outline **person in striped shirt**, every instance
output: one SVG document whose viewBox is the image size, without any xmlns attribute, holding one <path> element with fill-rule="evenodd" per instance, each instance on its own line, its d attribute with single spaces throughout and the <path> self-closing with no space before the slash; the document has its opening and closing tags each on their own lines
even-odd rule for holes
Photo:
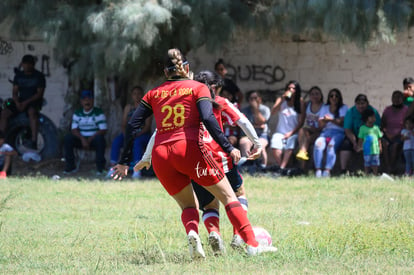
<svg viewBox="0 0 414 275">
<path fill-rule="evenodd" d="M 107 131 L 107 123 L 106 118 L 101 108 L 94 107 L 94 103 L 93 92 L 89 90 L 83 90 L 80 97 L 81 107 L 80 109 L 76 110 L 72 117 L 71 132 L 64 137 L 64 155 L 66 163 L 64 174 L 70 174 L 76 172 L 77 170 L 74 159 L 74 148 L 81 148 L 87 150 L 94 149 L 96 153 L 96 161 L 97 175 L 102 175 L 105 165 L 105 151 L 106 145 L 104 137 Z"/>
</svg>

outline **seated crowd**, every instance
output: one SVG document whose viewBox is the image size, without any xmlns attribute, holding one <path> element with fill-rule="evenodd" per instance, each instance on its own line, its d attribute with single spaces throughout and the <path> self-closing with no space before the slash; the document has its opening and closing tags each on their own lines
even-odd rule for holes
<svg viewBox="0 0 414 275">
<path fill-rule="evenodd" d="M 219 59 L 215 66 L 216 73 L 222 77 L 223 85 L 220 94 L 241 111 L 253 126 L 263 150 L 260 159 L 244 161 L 239 165 L 241 171 L 258 172 L 275 171 L 282 175 L 289 175 L 305 173 L 313 170 L 316 177 L 329 177 L 333 174 L 343 174 L 359 170 L 376 175 L 380 172 L 410 176 L 414 174 L 414 96 L 414 78 L 403 79 L 403 91 L 395 90 L 391 96 L 391 104 L 385 108 L 381 116 L 375 108 L 369 104 L 368 96 L 360 93 L 355 97 L 353 106 L 349 106 L 344 102 L 342 92 L 337 87 L 328 91 L 326 101 L 322 89 L 314 85 L 305 94 L 298 81 L 288 81 L 281 95 L 277 96 L 273 105 L 267 106 L 263 101 L 261 93 L 255 90 L 246 93 L 244 102 L 243 94 L 234 82 L 226 75 L 227 71 L 223 60 Z M 101 175 L 118 163 L 123 145 L 128 120 L 139 104 L 145 92 L 140 86 L 134 86 L 130 93 L 130 101 L 123 109 L 121 132 L 112 140 L 109 167 L 105 161 L 107 121 L 103 110 L 94 106 L 94 96 L 92 90 L 83 90 L 80 94 L 80 108 L 73 113 L 70 132 L 65 136 L 63 144 L 65 163 L 64 174 L 71 174 L 77 171 L 79 163 L 76 163 L 75 148 L 95 151 L 96 174 Z M 134 165 L 142 158 L 152 133 L 151 129 L 152 119 L 150 116 L 141 130 L 135 137 L 130 168 L 133 178 L 141 178 L 141 172 L 133 172 Z M 240 149 L 242 158 L 248 156 L 254 145 L 252 140 L 237 125 L 224 121 L 224 132 L 232 145 Z M 8 144 L 4 144 L 4 134 L 0 131 L 0 139 L 3 152 L 0 158 L 0 179 L 11 172 L 11 156 L 17 154 Z M 34 60 L 26 55 L 21 62 L 29 72 L 33 72 Z M 42 96 L 45 84 L 41 81 L 33 87 L 33 94 Z M 0 116 L 0 130 L 5 127 L 9 114 L 6 109 Z M 17 78 L 14 85 L 14 97 L 19 89 Z M 272 128 L 269 122 L 273 119 L 276 124 Z M 405 164 L 404 172 L 397 164 Z M 26 76 L 20 72 L 19 77 Z"/>
<path fill-rule="evenodd" d="M 305 101 L 300 84 L 296 81 L 290 81 L 286 86 L 282 95 L 277 97 L 270 110 L 271 116 L 275 116 L 275 128 L 268 131 L 268 125 L 269 119 L 267 106 L 251 102 L 256 98 L 261 99 L 258 91 L 249 92 L 246 96 L 249 106 L 241 110 L 257 127 L 258 135 L 263 138 L 263 148 L 270 140 L 270 147 L 276 165 L 271 165 L 266 155 L 261 159 L 260 168 L 270 171 L 276 171 L 282 175 L 299 174 L 306 172 L 309 168 L 313 168 L 316 177 L 330 177 L 333 169 L 337 170 L 336 174 L 348 174 L 360 170 L 368 174 L 378 175 L 379 171 L 399 175 L 413 176 L 414 168 L 413 164 L 414 142 L 414 105 L 411 104 L 414 90 L 414 78 L 405 78 L 403 82 L 404 91 L 396 90 L 391 94 L 391 104 L 384 109 L 382 117 L 370 103 L 366 94 L 358 94 L 354 100 L 354 105 L 349 107 L 344 103 L 341 91 L 337 88 L 331 89 L 328 93 L 326 102 L 322 101 L 324 97 L 320 88 L 316 86 L 310 88 L 307 95 L 309 99 Z M 240 136 L 239 143 L 242 153 L 248 149 L 250 144 L 246 145 Z M 405 164 L 405 169 L 398 169 Z"/>
</svg>

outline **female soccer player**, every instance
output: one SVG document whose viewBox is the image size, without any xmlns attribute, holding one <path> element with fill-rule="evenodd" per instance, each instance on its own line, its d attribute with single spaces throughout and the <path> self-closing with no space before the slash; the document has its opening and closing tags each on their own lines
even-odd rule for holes
<svg viewBox="0 0 414 275">
<path fill-rule="evenodd" d="M 161 85 L 149 91 L 143 98 L 139 106 L 128 123 L 127 140 L 121 161 L 114 168 L 114 179 L 122 178 L 127 175 L 131 148 L 134 132 L 138 131 L 147 117 L 153 114 L 157 125 L 157 134 L 155 138 L 152 159 L 154 171 L 163 186 L 171 196 L 175 199 L 182 210 L 181 218 L 188 237 L 190 254 L 194 258 L 204 258 L 205 254 L 198 233 L 199 214 L 191 183 L 191 179 L 195 180 L 209 191 L 223 203 L 230 221 L 237 229 L 247 245 L 247 255 L 256 255 L 263 252 L 275 251 L 277 248 L 260 246 L 255 239 L 254 232 L 245 212 L 236 197 L 223 171 L 209 154 L 199 140 L 200 128 L 200 121 L 204 124 L 212 136 L 220 145 L 224 151 L 230 154 L 236 163 L 240 160 L 240 152 L 232 146 L 225 137 L 216 120 L 213 113 L 209 89 L 204 84 L 188 79 L 189 69 L 188 62 L 178 49 L 170 49 L 164 67 L 164 72 L 168 80 Z"/>
<path fill-rule="evenodd" d="M 198 73 L 194 79 L 199 82 L 206 84 L 210 90 L 211 97 L 214 99 L 213 104 L 213 112 L 222 130 L 224 120 L 230 125 L 237 124 L 247 135 L 254 145 L 254 148 L 247 159 L 252 160 L 259 158 L 262 151 L 262 147 L 253 125 L 234 105 L 224 98 L 219 95 L 222 83 L 222 78 L 217 74 L 207 70 Z M 209 243 L 216 255 L 224 253 L 225 248 L 220 234 L 219 225 L 219 201 L 209 192 L 194 181 L 191 181 L 199 203 L 199 207 L 203 212 L 202 218 L 209 234 Z M 222 168 L 244 210 L 247 211 L 248 205 L 242 178 L 233 162 L 231 157 L 214 141 L 207 130 L 203 131 L 203 141 L 208 151 Z M 151 163 L 151 154 L 153 142 L 150 142 L 142 159 L 133 169 L 140 170 L 145 167 L 148 169 Z M 234 235 L 231 244 L 232 248 L 239 248 L 244 245 L 243 241 L 239 235 L 236 228 L 234 228 Z M 152 139 L 156 135 L 154 132 Z"/>
<path fill-rule="evenodd" d="M 223 130 L 223 122 L 227 121 L 229 125 L 238 125 L 252 142 L 254 146 L 253 152 L 249 152 L 248 160 L 253 160 L 261 157 L 262 147 L 253 125 L 234 105 L 224 98 L 219 96 L 222 81 L 220 76 L 210 71 L 201 71 L 195 76 L 195 80 L 205 84 L 209 87 L 213 100 L 213 112 L 222 130 Z M 203 212 L 202 218 L 207 230 L 209 234 L 209 242 L 215 254 L 219 254 L 225 251 L 219 228 L 219 201 L 209 192 L 195 182 L 193 182 L 193 187 L 199 201 L 200 208 Z M 203 141 L 215 160 L 221 165 L 235 193 L 237 198 L 246 212 L 248 208 L 248 203 L 242 178 L 237 168 L 234 164 L 230 156 L 225 152 L 221 148 L 211 137 L 206 130 L 203 136 Z M 232 248 L 239 248 L 244 244 L 236 228 L 234 228 L 234 235 L 231 244 Z"/>
</svg>

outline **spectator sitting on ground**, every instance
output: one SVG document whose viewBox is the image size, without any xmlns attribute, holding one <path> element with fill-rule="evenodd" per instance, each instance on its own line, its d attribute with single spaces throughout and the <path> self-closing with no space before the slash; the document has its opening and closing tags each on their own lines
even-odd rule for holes
<svg viewBox="0 0 414 275">
<path fill-rule="evenodd" d="M 335 88 L 329 91 L 328 96 L 327 104 L 323 106 L 322 110 L 320 112 L 320 116 L 319 125 L 322 130 L 320 136 L 315 140 L 314 151 L 315 177 L 330 177 L 331 173 L 336 161 L 336 154 L 343 141 L 345 134 L 343 126 L 344 118 L 347 112 L 348 108 L 343 102 L 343 98 L 340 90 Z M 326 156 L 325 167 L 322 173 L 324 151 L 326 150 Z"/>
<path fill-rule="evenodd" d="M 403 79 L 403 87 L 404 103 L 405 105 L 410 106 L 414 100 L 414 80 L 412 77 L 408 77 Z"/>
<path fill-rule="evenodd" d="M 35 58 L 31 55 L 26 55 L 22 57 L 21 66 L 24 71 L 17 71 L 14 77 L 13 84 L 13 91 L 11 108 L 4 108 L 1 113 L 0 120 L 0 131 L 6 133 L 8 121 L 9 118 L 23 112 L 27 113 L 30 122 L 31 136 L 31 142 L 25 146 L 37 150 L 38 121 L 39 113 L 43 103 L 43 97 L 46 85 L 45 76 L 40 72 L 34 68 L 35 64 Z"/>
<path fill-rule="evenodd" d="M 406 114 L 407 118 L 408 117 L 414 116 L 414 104 L 412 104 L 412 103 L 414 99 L 414 80 L 412 77 L 411 77 L 404 78 L 403 83 L 403 84 L 404 104 L 408 106 L 408 110 Z"/>
<path fill-rule="evenodd" d="M 320 132 L 319 125 L 320 112 L 323 105 L 323 95 L 321 89 L 317 86 L 313 86 L 309 91 L 310 100 L 306 104 L 306 114 L 305 121 L 303 127 L 299 129 L 298 134 L 298 145 L 299 151 L 296 156 L 297 159 L 302 160 L 301 167 L 303 170 L 305 167 L 305 161 L 309 160 L 308 149 L 310 144 L 314 143 L 315 139 L 319 136 Z"/>
<path fill-rule="evenodd" d="M 403 143 L 403 150 L 405 161 L 405 171 L 404 175 L 407 176 L 413 176 L 414 172 L 414 117 L 406 117 L 404 120 L 404 128 L 401 132 Z"/>
<path fill-rule="evenodd" d="M 4 133 L 0 130 L 0 179 L 4 179 L 5 178 L 9 175 L 11 174 L 12 166 L 12 156 L 17 155 L 17 152 L 9 144 L 5 143 L 5 137 Z"/>
<path fill-rule="evenodd" d="M 280 168 L 282 173 L 283 173 L 288 164 L 293 151 L 296 147 L 297 135 L 298 131 L 303 125 L 306 113 L 305 108 L 305 104 L 301 96 L 301 88 L 298 82 L 294 81 L 291 81 L 286 85 L 284 94 L 281 97 L 277 98 L 271 110 L 271 115 L 278 113 L 278 119 L 276 129 L 271 140 L 271 144 L 272 152 L 277 164 Z"/>
<path fill-rule="evenodd" d="M 238 126 L 234 126 L 228 123 L 228 121 L 223 121 L 223 125 L 224 129 L 223 131 L 226 136 L 231 144 L 235 147 L 238 147 L 239 137 L 240 130 Z M 220 90 L 219 95 L 227 99 L 231 102 L 235 101 L 234 100 L 234 96 L 229 91 L 225 90 Z M 240 109 L 239 103 L 235 102 L 232 104 L 238 109 Z"/>
<path fill-rule="evenodd" d="M 66 163 L 66 167 L 63 173 L 68 174 L 76 172 L 77 168 L 75 164 L 74 153 L 74 148 L 81 148 L 86 150 L 95 149 L 96 155 L 96 160 L 97 176 L 102 175 L 105 165 L 105 150 L 106 148 L 105 135 L 107 131 L 107 123 L 106 118 L 101 108 L 94 107 L 94 100 L 92 91 L 88 90 L 83 90 L 80 96 L 81 108 L 75 111 L 72 117 L 71 129 L 71 133 L 67 134 L 64 139 L 64 155 Z"/>
<path fill-rule="evenodd" d="M 346 173 L 349 160 L 353 152 L 357 152 L 358 148 L 358 142 L 357 137 L 359 132 L 359 128 L 363 125 L 362 117 L 362 113 L 367 109 L 371 109 L 374 111 L 376 119 L 375 121 L 375 125 L 380 126 L 381 120 L 380 116 L 377 110 L 369 104 L 368 97 L 364 94 L 358 94 L 354 101 L 355 105 L 348 110 L 344 120 L 345 138 L 340 148 L 340 161 L 341 173 Z"/>
<path fill-rule="evenodd" d="M 237 102 L 240 107 L 243 101 L 243 94 L 240 90 L 238 86 L 234 83 L 234 81 L 227 76 L 228 71 L 227 70 L 225 65 L 223 59 L 219 59 L 216 63 L 215 66 L 215 70 L 222 78 L 224 82 L 223 89 L 224 90 L 226 90 L 232 94 L 234 99 L 233 99 L 232 103 Z"/>
<path fill-rule="evenodd" d="M 246 94 L 246 98 L 249 105 L 242 109 L 242 112 L 253 125 L 259 138 L 262 148 L 261 167 L 266 169 L 267 163 L 267 157 L 266 148 L 268 144 L 268 126 L 267 122 L 270 117 L 270 109 L 266 105 L 262 104 L 262 97 L 258 91 L 251 91 Z M 242 131 L 239 142 L 240 150 L 242 157 L 247 157 L 250 155 L 250 151 L 253 147 L 253 143 Z"/>
<path fill-rule="evenodd" d="M 403 93 L 397 90 L 393 92 L 391 100 L 392 100 L 392 105 L 386 107 L 383 113 L 381 121 L 381 125 L 384 135 L 382 139 L 384 166 L 386 173 L 395 172 L 390 167 L 396 167 L 395 163 L 397 162 L 402 150 L 402 146 L 401 131 L 403 128 L 404 119 L 406 115 L 408 108 L 403 102 L 404 98 Z"/>
<path fill-rule="evenodd" d="M 371 169 L 374 175 L 378 175 L 378 168 L 380 165 L 380 154 L 382 150 L 381 139 L 382 133 L 378 125 L 375 125 L 376 115 L 374 110 L 368 108 L 363 111 L 362 116 L 362 120 L 365 124 L 360 127 L 358 135 L 358 151 L 363 151 L 364 160 L 364 164 L 365 174 L 368 175 Z"/>
<path fill-rule="evenodd" d="M 126 104 L 123 111 L 122 126 L 122 133 L 115 137 L 112 143 L 111 150 L 110 158 L 110 163 L 111 167 L 116 165 L 118 163 L 120 156 L 122 146 L 123 147 L 126 128 L 129 120 L 133 113 L 140 103 L 141 100 L 144 95 L 144 91 L 141 86 L 136 86 L 132 88 L 131 93 L 132 104 L 130 103 Z M 152 115 L 146 121 L 144 127 L 140 131 L 135 137 L 134 142 L 132 153 L 132 159 L 131 168 L 133 168 L 138 161 L 141 160 L 143 154 L 151 136 L 151 129 Z M 133 178 L 141 178 L 141 171 L 134 172 L 132 175 Z M 112 170 L 108 172 L 112 174 Z"/>
</svg>

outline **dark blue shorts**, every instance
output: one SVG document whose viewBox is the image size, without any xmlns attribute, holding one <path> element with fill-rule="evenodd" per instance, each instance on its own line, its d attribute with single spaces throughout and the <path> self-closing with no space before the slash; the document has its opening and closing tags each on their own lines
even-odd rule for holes
<svg viewBox="0 0 414 275">
<path fill-rule="evenodd" d="M 212 202 L 213 201 L 215 197 L 208 191 L 201 186 L 196 183 L 197 182 L 192 181 L 193 188 L 199 202 L 199 206 L 200 210 L 203 210 L 205 206 Z M 243 182 L 242 176 L 240 174 L 237 168 L 237 166 L 234 166 L 230 171 L 225 174 L 228 179 L 233 190 L 235 193 L 242 186 Z"/>
</svg>

